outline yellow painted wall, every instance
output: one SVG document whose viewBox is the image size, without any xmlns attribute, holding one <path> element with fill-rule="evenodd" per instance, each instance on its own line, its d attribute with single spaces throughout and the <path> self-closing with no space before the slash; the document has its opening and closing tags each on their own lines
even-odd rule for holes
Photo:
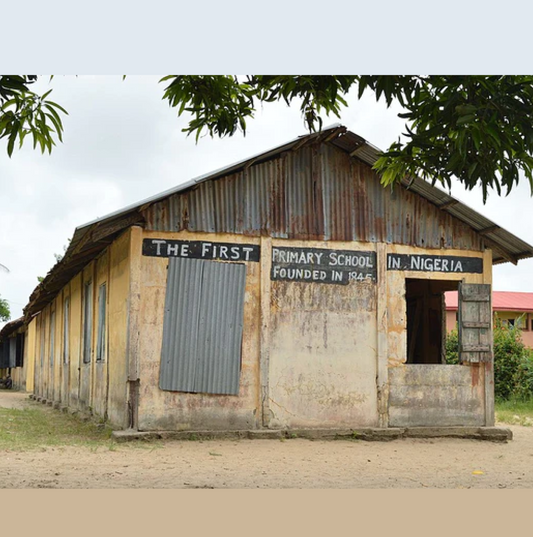
<svg viewBox="0 0 533 537">
<path fill-rule="evenodd" d="M 77 409 L 79 396 L 79 371 L 81 355 L 82 335 L 82 277 L 80 273 L 71 280 L 69 285 L 70 299 L 70 335 L 69 378 L 69 394 L 66 403 L 70 408 Z"/>
<path fill-rule="evenodd" d="M 129 306 L 130 265 L 129 254 L 131 228 L 113 242 L 109 247 L 108 329 L 108 336 L 108 415 L 109 421 L 117 427 L 126 428 L 128 424 L 127 393 L 127 342 Z"/>
<path fill-rule="evenodd" d="M 102 416 L 107 416 L 107 390 L 108 386 L 107 369 L 108 368 L 107 337 L 109 325 L 108 321 L 109 317 L 107 313 L 108 306 L 109 268 L 108 258 L 109 254 L 107 250 L 98 258 L 96 263 L 95 290 L 94 309 L 93 353 L 92 368 L 92 392 L 91 405 L 97 415 Z M 100 320 L 99 311 L 99 300 L 100 288 L 105 285 L 106 295 L 106 309 L 104 333 L 105 337 L 104 354 L 102 361 L 97 359 L 98 339 L 98 332 Z"/>
<path fill-rule="evenodd" d="M 25 384 L 25 390 L 31 393 L 34 389 L 35 360 L 36 352 L 36 323 L 33 318 L 27 327 L 24 354 Z"/>
<path fill-rule="evenodd" d="M 36 396 L 60 406 L 92 413 L 101 418 L 108 417 L 114 426 L 119 428 L 127 426 L 126 375 L 126 343 L 127 337 L 129 277 L 129 241 L 130 229 L 115 241 L 96 259 L 91 262 L 64 287 L 60 292 L 31 322 L 28 328 L 30 344 L 28 348 L 28 356 L 32 355 L 29 361 L 35 367 L 33 375 L 29 368 L 25 377 L 35 379 L 33 391 Z M 106 343 L 104 359 L 96 364 L 98 317 L 98 289 L 102 283 L 106 284 L 107 305 L 106 310 Z M 91 336 L 92 350 L 89 364 L 83 362 L 84 329 L 84 295 L 86 282 L 92 282 L 92 295 L 93 319 Z M 65 300 L 68 296 L 70 303 L 68 321 L 68 332 L 65 336 Z M 55 315 L 54 345 L 52 350 L 50 333 L 52 311 Z M 68 355 L 64 353 L 66 337 L 68 340 Z"/>
</svg>

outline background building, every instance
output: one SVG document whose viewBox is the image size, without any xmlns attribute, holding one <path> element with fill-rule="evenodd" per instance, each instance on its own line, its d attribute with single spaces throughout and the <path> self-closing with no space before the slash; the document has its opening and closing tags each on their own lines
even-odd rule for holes
<svg viewBox="0 0 533 537">
<path fill-rule="evenodd" d="M 516 325 L 522 330 L 522 337 L 524 344 L 533 349 L 533 293 L 521 292 L 513 292 L 493 291 L 492 296 L 492 307 L 493 313 L 502 319 L 503 324 Z M 445 297 L 446 303 L 446 324 L 448 332 L 456 327 L 458 306 L 458 293 L 453 291 L 446 293 Z"/>
</svg>

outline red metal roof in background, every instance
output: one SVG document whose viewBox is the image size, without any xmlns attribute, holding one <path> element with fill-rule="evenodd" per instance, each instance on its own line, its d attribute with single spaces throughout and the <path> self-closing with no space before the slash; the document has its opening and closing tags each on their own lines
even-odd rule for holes
<svg viewBox="0 0 533 537">
<path fill-rule="evenodd" d="M 512 292 L 494 291 L 492 295 L 492 306 L 494 311 L 518 311 L 520 312 L 533 311 L 533 293 L 529 292 Z M 445 293 L 446 307 L 447 310 L 458 310 L 458 291 L 450 291 Z"/>
</svg>

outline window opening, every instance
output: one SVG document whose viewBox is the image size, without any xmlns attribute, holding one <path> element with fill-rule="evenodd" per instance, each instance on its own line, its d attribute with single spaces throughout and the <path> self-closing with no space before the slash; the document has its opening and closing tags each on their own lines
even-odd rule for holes
<svg viewBox="0 0 533 537">
<path fill-rule="evenodd" d="M 106 327 L 106 283 L 102 283 L 99 288 L 98 301 L 98 321 L 97 344 L 97 352 L 96 361 L 104 361 L 105 357 L 105 349 Z"/>
<path fill-rule="evenodd" d="M 50 321 L 50 335 L 49 339 L 50 343 L 49 353 L 50 361 L 49 359 L 50 364 L 49 364 L 51 368 L 54 364 L 55 336 L 55 312 L 51 312 Z"/>
<path fill-rule="evenodd" d="M 92 281 L 85 283 L 84 289 L 84 327 L 83 336 L 84 340 L 83 355 L 83 363 L 90 363 L 91 359 L 92 345 L 92 324 L 93 320 L 92 295 Z"/>
<path fill-rule="evenodd" d="M 457 290 L 460 282 L 452 281 L 417 279 L 406 279 L 407 332 L 407 364 L 446 364 L 446 314 L 444 293 L 448 291 Z"/>
<path fill-rule="evenodd" d="M 69 328 L 70 318 L 70 298 L 66 297 L 64 301 L 63 318 L 63 363 L 68 365 L 70 355 L 69 342 L 69 335 L 70 326 Z"/>
</svg>

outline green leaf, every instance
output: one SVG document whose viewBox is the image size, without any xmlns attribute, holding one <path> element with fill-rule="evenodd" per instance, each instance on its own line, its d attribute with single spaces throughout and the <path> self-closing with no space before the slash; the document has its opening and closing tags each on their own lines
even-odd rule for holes
<svg viewBox="0 0 533 537">
<path fill-rule="evenodd" d="M 18 130 L 20 126 L 20 124 L 17 119 L 13 122 L 12 129 L 11 134 L 10 134 L 7 147 L 7 152 L 9 157 L 11 157 L 13 152 L 15 140 L 16 140 L 18 134 Z"/>
<path fill-rule="evenodd" d="M 67 115 L 68 115 L 68 112 L 62 107 L 58 104 L 49 100 L 45 102 L 46 103 L 57 108 Z"/>
</svg>

